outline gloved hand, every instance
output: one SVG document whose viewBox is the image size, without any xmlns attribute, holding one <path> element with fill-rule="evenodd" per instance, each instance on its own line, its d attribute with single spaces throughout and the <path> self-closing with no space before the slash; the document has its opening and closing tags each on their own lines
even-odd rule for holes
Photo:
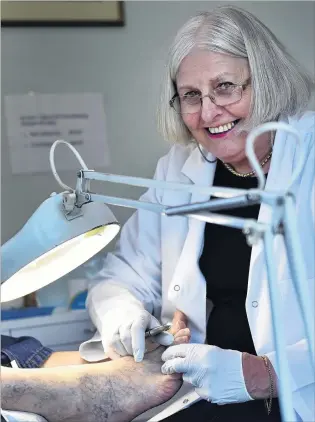
<svg viewBox="0 0 315 422">
<path fill-rule="evenodd" d="M 162 324 L 141 306 L 134 304 L 123 304 L 112 310 L 108 311 L 103 322 L 103 329 L 101 334 L 103 347 L 106 354 L 112 359 L 116 359 L 122 356 L 133 355 L 136 362 L 142 361 L 146 348 L 150 346 L 153 351 L 152 342 L 156 343 L 156 348 L 160 345 L 168 346 L 173 343 L 174 337 L 169 333 L 162 333 L 156 336 L 145 339 L 145 331 Z"/>
<path fill-rule="evenodd" d="M 243 373 L 242 364 L 242 352 L 231 350 L 225 350 L 215 346 L 200 344 L 183 344 L 169 347 L 162 355 L 162 360 L 166 362 L 162 366 L 162 374 L 183 373 L 183 380 L 195 386 L 195 391 L 204 399 L 220 405 L 231 403 L 239 403 L 252 400 L 246 389 Z"/>
</svg>

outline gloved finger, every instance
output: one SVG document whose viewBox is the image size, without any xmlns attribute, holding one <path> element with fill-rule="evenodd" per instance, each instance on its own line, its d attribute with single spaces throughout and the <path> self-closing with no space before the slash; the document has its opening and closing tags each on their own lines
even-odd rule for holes
<svg viewBox="0 0 315 422">
<path fill-rule="evenodd" d="M 128 354 L 121 341 L 119 332 L 118 334 L 117 332 L 112 338 L 109 344 L 109 347 L 113 349 L 115 352 L 121 356 L 127 356 Z"/>
<path fill-rule="evenodd" d="M 131 339 L 133 354 L 135 361 L 139 362 L 143 360 L 145 349 L 145 332 L 149 324 L 151 319 L 151 314 L 142 312 L 139 316 L 134 322 L 131 327 Z"/>
<path fill-rule="evenodd" d="M 170 346 L 174 342 L 174 338 L 173 335 L 168 332 L 164 332 L 155 336 L 151 337 L 152 341 L 160 345 L 166 346 Z"/>
<path fill-rule="evenodd" d="M 199 385 L 198 381 L 194 379 L 194 377 L 189 373 L 187 373 L 183 375 L 183 381 L 190 384 L 196 388 L 200 387 L 199 386 Z"/>
<path fill-rule="evenodd" d="M 188 370 L 188 365 L 185 359 L 183 358 L 177 357 L 177 358 L 170 360 L 169 360 L 163 364 L 161 370 L 163 374 L 169 375 L 175 373 L 184 373 Z"/>
<path fill-rule="evenodd" d="M 131 336 L 131 327 L 132 323 L 127 324 L 129 325 L 124 325 L 120 326 L 119 331 L 120 340 L 122 345 L 126 351 L 128 355 L 133 355 L 132 345 Z"/>
<path fill-rule="evenodd" d="M 216 403 L 216 400 L 212 401 L 212 397 L 213 397 L 211 388 L 207 388 L 203 387 L 198 388 L 198 386 L 197 386 L 195 391 L 201 398 L 208 401 L 209 402 Z"/>
<path fill-rule="evenodd" d="M 106 334 L 102 334 L 102 339 L 101 339 L 103 347 L 105 353 L 110 359 L 115 360 L 121 357 L 126 355 L 126 351 L 125 350 L 122 346 L 120 342 L 120 338 L 118 330 L 119 330 L 119 327 L 114 330 L 115 331 L 104 333 Z"/>
<path fill-rule="evenodd" d="M 161 358 L 164 362 L 165 361 L 179 357 L 185 358 L 193 346 L 193 344 L 182 344 L 180 345 L 175 345 L 170 347 L 164 351 Z"/>
</svg>

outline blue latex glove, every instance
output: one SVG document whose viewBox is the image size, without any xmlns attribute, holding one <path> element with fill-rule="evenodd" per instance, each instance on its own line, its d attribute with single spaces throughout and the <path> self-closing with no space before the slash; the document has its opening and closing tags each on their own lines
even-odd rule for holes
<svg viewBox="0 0 315 422">
<path fill-rule="evenodd" d="M 204 399 L 220 405 L 231 403 L 238 403 L 253 400 L 247 391 L 244 379 L 242 365 L 242 352 L 231 350 L 225 350 L 215 346 L 200 344 L 183 344 L 169 347 L 162 355 L 162 360 L 165 362 L 162 367 L 162 374 L 183 373 L 183 380 L 191 384 L 195 387 L 195 391 Z"/>
</svg>

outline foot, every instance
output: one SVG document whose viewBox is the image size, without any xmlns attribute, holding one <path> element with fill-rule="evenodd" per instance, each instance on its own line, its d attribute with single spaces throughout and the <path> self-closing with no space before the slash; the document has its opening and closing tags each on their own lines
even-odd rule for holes
<svg viewBox="0 0 315 422">
<path fill-rule="evenodd" d="M 115 366 L 111 378 L 111 391 L 107 391 L 107 398 L 104 397 L 104 386 L 106 383 L 101 374 L 91 374 L 91 369 L 94 372 L 96 365 L 91 365 L 85 366 L 87 373 L 81 377 L 81 393 L 84 401 L 89 410 L 85 415 L 89 417 L 84 422 L 99 422 L 105 420 L 109 422 L 127 422 L 132 420 L 139 415 L 152 408 L 164 403 L 173 397 L 182 385 L 182 380 L 181 375 L 177 374 L 171 375 L 163 375 L 161 372 L 162 361 L 161 356 L 166 347 L 161 347 L 147 354 L 142 362 L 136 363 L 132 357 L 128 356 L 110 363 Z M 112 417 L 105 418 L 103 413 L 105 408 L 115 407 L 115 415 L 113 411 Z M 90 395 L 94 391 L 94 398 Z"/>
<path fill-rule="evenodd" d="M 136 394 L 137 400 L 133 399 L 133 414 L 133 418 L 150 409 L 166 402 L 174 396 L 180 388 L 182 384 L 182 378 L 181 374 L 165 375 L 161 374 L 161 367 L 164 362 L 161 359 L 162 354 L 166 348 L 161 346 L 158 349 L 146 354 L 143 361 L 139 363 L 134 362 L 133 358 L 127 357 L 128 362 L 127 371 L 130 371 L 130 387 Z"/>
</svg>

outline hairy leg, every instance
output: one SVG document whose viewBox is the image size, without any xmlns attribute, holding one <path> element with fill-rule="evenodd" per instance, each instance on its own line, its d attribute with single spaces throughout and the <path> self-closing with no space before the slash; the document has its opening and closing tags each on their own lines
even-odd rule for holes
<svg viewBox="0 0 315 422">
<path fill-rule="evenodd" d="M 40 414 L 50 422 L 126 422 L 130 421 L 143 412 L 168 400 L 179 390 L 182 382 L 178 375 L 169 376 L 161 374 L 161 354 L 165 348 L 159 347 L 158 349 L 147 354 L 142 363 L 135 363 L 132 357 L 125 357 L 112 362 L 53 368 L 29 369 L 21 369 L 3 368 L 1 373 L 2 383 L 2 405 L 4 409 L 25 411 Z"/>
</svg>

